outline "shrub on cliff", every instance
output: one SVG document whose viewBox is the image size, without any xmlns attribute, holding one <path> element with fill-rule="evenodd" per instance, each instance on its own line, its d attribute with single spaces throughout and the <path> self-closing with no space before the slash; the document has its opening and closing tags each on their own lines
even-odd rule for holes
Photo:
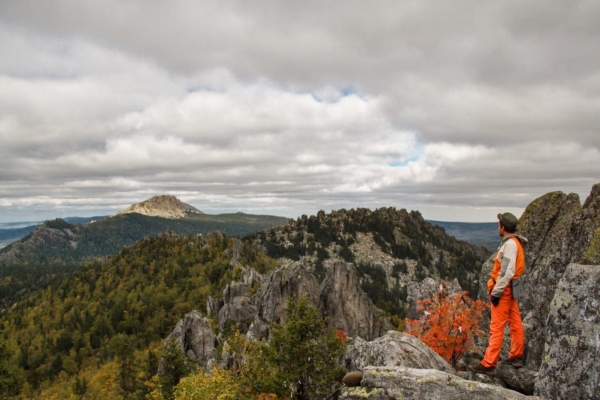
<svg viewBox="0 0 600 400">
<path fill-rule="evenodd" d="M 406 333 L 417 337 L 450 363 L 454 368 L 459 358 L 471 347 L 472 337 L 484 334 L 479 326 L 484 313 L 487 309 L 487 304 L 480 300 L 471 300 L 465 291 L 451 296 L 445 288 L 447 282 L 441 285 L 437 293 L 433 298 L 425 300 L 419 300 L 417 310 L 425 312 L 422 317 L 416 320 L 406 319 Z"/>
</svg>

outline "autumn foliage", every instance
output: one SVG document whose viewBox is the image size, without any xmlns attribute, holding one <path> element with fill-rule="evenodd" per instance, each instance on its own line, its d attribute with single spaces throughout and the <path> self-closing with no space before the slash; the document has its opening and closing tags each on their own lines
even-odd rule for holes
<svg viewBox="0 0 600 400">
<path fill-rule="evenodd" d="M 483 314 L 487 309 L 487 304 L 479 300 L 470 299 L 466 291 L 456 294 L 449 294 L 445 287 L 448 283 L 444 283 L 432 299 L 418 301 L 417 311 L 423 312 L 423 317 L 414 320 L 406 319 L 406 333 L 417 337 L 452 365 L 456 367 L 456 362 L 471 346 L 473 337 L 483 335 L 480 325 Z"/>
</svg>

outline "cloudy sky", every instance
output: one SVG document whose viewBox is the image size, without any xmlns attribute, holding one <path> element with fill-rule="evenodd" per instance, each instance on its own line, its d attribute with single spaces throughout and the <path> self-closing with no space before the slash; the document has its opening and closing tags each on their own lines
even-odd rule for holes
<svg viewBox="0 0 600 400">
<path fill-rule="evenodd" d="M 600 183 L 600 1 L 532 1 L 241 1 L 1 1 L 0 8 L 0 222 L 48 219 L 63 216 L 107 215 L 154 195 L 170 193 L 208 213 L 240 211 L 295 216 L 342 208 L 391 206 L 421 211 L 425 218 L 452 221 L 494 221 L 497 212 L 509 210 L 519 215 L 530 201 L 549 191 L 576 192 L 584 200 L 594 183 Z"/>
</svg>

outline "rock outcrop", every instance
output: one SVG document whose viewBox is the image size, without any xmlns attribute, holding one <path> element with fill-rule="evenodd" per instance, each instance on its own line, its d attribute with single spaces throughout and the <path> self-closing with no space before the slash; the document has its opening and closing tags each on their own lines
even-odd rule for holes
<svg viewBox="0 0 600 400">
<path fill-rule="evenodd" d="M 548 333 L 546 323 L 551 303 L 559 283 L 569 264 L 588 258 L 588 262 L 593 261 L 596 232 L 600 227 L 600 184 L 596 184 L 582 207 L 578 194 L 565 194 L 561 192 L 551 192 L 530 203 L 519 220 L 518 232 L 529 240 L 524 247 L 526 258 L 526 272 L 523 278 L 523 294 L 519 302 L 523 320 L 529 327 L 526 338 L 526 367 L 537 370 L 541 364 L 544 350 L 545 337 Z M 489 278 L 489 274 L 493 266 L 493 255 L 481 268 L 479 298 L 487 301 L 488 297 L 485 284 Z"/>
<path fill-rule="evenodd" d="M 378 316 L 377 310 L 365 292 L 361 289 L 355 266 L 339 260 L 328 264 L 326 277 L 321 286 L 319 297 L 318 307 L 322 314 L 329 319 L 329 326 L 336 329 L 342 329 L 351 337 L 359 336 L 368 340 L 382 335 L 381 329 L 393 329 L 392 325 L 384 326 L 384 318 Z"/>
<path fill-rule="evenodd" d="M 170 341 L 174 340 L 176 344 L 180 347 L 185 355 L 191 360 L 197 361 L 201 365 L 206 365 L 207 362 L 215 357 L 216 349 L 216 337 L 212 330 L 209 320 L 201 315 L 199 312 L 194 310 L 190 313 L 186 314 L 182 320 L 178 321 L 175 328 L 165 341 L 164 349 L 166 349 Z M 159 368 L 159 374 L 162 373 L 162 359 Z"/>
<path fill-rule="evenodd" d="M 533 201 L 525 210 L 519 221 L 518 232 L 529 240 L 524 247 L 526 258 L 526 272 L 523 278 L 523 293 L 519 302 L 526 332 L 525 368 L 516 371 L 504 368 L 499 364 L 496 375 L 509 385 L 524 393 L 530 393 L 534 382 L 535 388 L 534 393 L 552 398 L 595 398 L 600 374 L 600 364 L 597 360 L 600 349 L 600 322 L 597 311 L 600 307 L 600 297 L 598 267 L 580 264 L 597 264 L 600 259 L 600 184 L 596 184 L 582 206 L 577 194 L 549 193 Z M 479 298 L 487 300 L 488 295 L 484 285 L 493 265 L 493 255 L 481 268 Z M 503 357 L 507 356 L 508 343 L 504 343 Z M 488 343 L 479 343 L 484 347 Z"/>
<path fill-rule="evenodd" d="M 287 300 L 291 295 L 294 299 L 298 299 L 302 296 L 306 296 L 312 304 L 318 304 L 319 285 L 315 277 L 307 270 L 306 266 L 298 262 L 286 267 L 282 267 L 268 273 L 259 289 L 254 297 L 254 303 L 257 309 L 257 315 L 264 321 L 268 323 L 285 323 L 285 308 L 287 304 Z"/>
<path fill-rule="evenodd" d="M 453 374 L 457 372 L 441 357 L 416 337 L 396 331 L 389 331 L 383 336 L 368 342 L 359 337 L 354 340 L 347 348 L 344 358 L 346 368 L 350 371 L 360 371 L 370 366 L 397 367 L 401 367 L 425 369 L 434 369 Z"/>
<path fill-rule="evenodd" d="M 233 298 L 220 309 L 218 314 L 219 326 L 220 331 L 223 331 L 228 324 L 232 324 L 240 333 L 245 334 L 256 317 L 256 308 L 249 297 L 241 296 Z"/>
<path fill-rule="evenodd" d="M 210 298 L 207 307 L 207 311 L 212 313 L 216 306 L 221 306 L 216 313 L 218 313 L 219 327 L 221 332 L 228 324 L 232 324 L 241 334 L 246 334 L 257 315 L 257 308 L 252 299 L 251 287 L 256 283 L 261 283 L 264 278 L 253 269 L 244 269 L 240 283 L 235 281 L 227 285 L 223 292 L 223 304 L 216 303 Z"/>
<path fill-rule="evenodd" d="M 362 284 L 365 280 L 380 287 L 381 293 L 395 291 L 396 287 L 405 288 L 408 281 L 421 281 L 428 276 L 458 278 L 464 290 L 474 291 L 478 284 L 477 279 L 481 264 L 489 255 L 489 251 L 483 247 L 469 244 L 446 234 L 444 229 L 424 220 L 419 212 L 392 208 L 381 208 L 373 211 L 365 208 L 347 210 L 342 209 L 328 213 L 321 211 L 315 216 L 303 216 L 283 226 L 259 232 L 253 238 L 253 245 L 263 247 L 271 257 L 280 259 L 301 260 L 316 267 L 328 259 L 338 259 L 354 263 L 359 270 Z M 398 297 L 398 304 L 392 305 L 403 307 L 406 299 Z"/>
<path fill-rule="evenodd" d="M 523 278 L 524 294 L 520 302 L 521 311 L 525 322 L 533 325 L 532 334 L 526 338 L 528 350 L 526 365 L 537 370 L 542 362 L 545 338 L 549 332 L 546 323 L 551 303 L 557 289 L 558 284 L 570 263 L 579 262 L 590 246 L 595 233 L 600 226 L 600 184 L 596 184 L 582 207 L 576 194 L 565 195 L 559 192 L 550 193 L 537 199 L 528 206 L 519 221 L 519 232 L 530 240 L 525 247 L 527 266 L 527 272 Z"/>
<path fill-rule="evenodd" d="M 587 265 L 570 264 L 562 277 L 550 306 L 547 320 L 543 359 L 535 387 L 537 394 L 550 398 L 566 398 L 589 399 L 598 398 L 600 389 L 600 267 Z"/>
<path fill-rule="evenodd" d="M 463 379 L 455 375 L 432 369 L 420 369 L 401 367 L 366 367 L 364 371 L 360 386 L 343 388 L 338 400 L 363 400 L 430 399 L 519 399 L 535 399 L 501 387 Z"/>
</svg>

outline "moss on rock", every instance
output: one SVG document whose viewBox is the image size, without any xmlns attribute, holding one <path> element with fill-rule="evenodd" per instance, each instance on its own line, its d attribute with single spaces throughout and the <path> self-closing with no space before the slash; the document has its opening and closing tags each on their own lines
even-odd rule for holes
<svg viewBox="0 0 600 400">
<path fill-rule="evenodd" d="M 527 207 L 519 220 L 518 231 L 521 232 L 531 229 L 531 225 L 537 225 L 540 223 L 539 218 L 543 217 L 543 222 L 547 222 L 555 216 L 559 211 L 567 196 L 566 194 L 560 191 L 554 191 L 546 194 L 532 201 Z"/>
<path fill-rule="evenodd" d="M 585 251 L 582 257 L 582 262 L 586 264 L 599 265 L 600 263 L 600 227 L 594 233 L 591 241 L 588 247 Z"/>
</svg>

